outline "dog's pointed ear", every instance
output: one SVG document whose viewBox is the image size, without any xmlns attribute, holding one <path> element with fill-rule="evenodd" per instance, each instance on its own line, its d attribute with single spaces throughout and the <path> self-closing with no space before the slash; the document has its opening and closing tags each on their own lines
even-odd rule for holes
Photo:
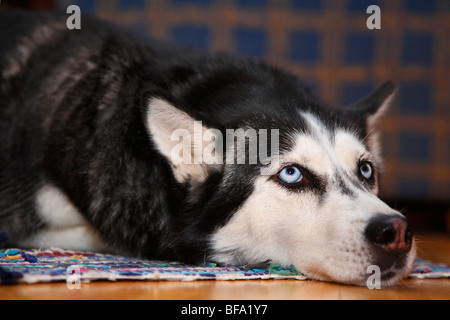
<svg viewBox="0 0 450 320">
<path fill-rule="evenodd" d="M 385 83 L 380 87 L 376 90 L 367 96 L 358 101 L 351 104 L 345 108 L 348 112 L 355 113 L 355 116 L 364 119 L 366 128 L 369 131 L 374 128 L 380 119 L 385 113 L 388 110 L 393 98 L 395 94 L 395 85 L 390 81 Z"/>
<path fill-rule="evenodd" d="M 146 113 L 146 126 L 153 143 L 161 154 L 166 157 L 172 168 L 175 178 L 181 183 L 187 182 L 192 183 L 204 181 L 212 170 L 217 170 L 222 163 L 222 135 L 219 130 L 207 128 L 201 121 L 197 121 L 187 113 L 177 108 L 166 99 L 157 97 L 147 98 Z"/>
<path fill-rule="evenodd" d="M 377 128 L 380 121 L 383 116 L 388 110 L 395 96 L 396 88 L 393 82 L 388 81 L 373 92 L 360 100 L 353 103 L 343 109 L 344 115 L 351 121 L 357 124 L 364 129 L 365 137 L 366 142 L 371 152 L 378 156 L 380 155 L 380 143 L 379 132 Z"/>
</svg>

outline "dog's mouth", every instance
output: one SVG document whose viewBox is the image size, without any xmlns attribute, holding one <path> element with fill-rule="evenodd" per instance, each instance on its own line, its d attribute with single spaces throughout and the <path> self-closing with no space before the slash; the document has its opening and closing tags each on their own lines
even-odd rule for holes
<svg viewBox="0 0 450 320">
<path fill-rule="evenodd" d="M 416 249 L 414 239 L 411 242 L 411 247 L 408 252 L 396 257 L 389 257 L 382 259 L 380 263 L 381 275 L 381 280 L 385 281 L 389 281 L 397 277 L 406 277 L 412 270 L 414 266 L 414 262 L 416 257 Z"/>
<path fill-rule="evenodd" d="M 373 264 L 379 267 L 381 272 L 387 272 L 390 270 L 402 270 L 405 266 L 407 262 L 409 254 L 409 252 L 405 253 L 400 256 L 385 255 L 379 256 L 375 259 Z"/>
</svg>

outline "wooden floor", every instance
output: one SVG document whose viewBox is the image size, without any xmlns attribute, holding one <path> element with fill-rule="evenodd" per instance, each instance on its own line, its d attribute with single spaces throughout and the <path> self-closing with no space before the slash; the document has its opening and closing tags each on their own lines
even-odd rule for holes
<svg viewBox="0 0 450 320">
<path fill-rule="evenodd" d="M 341 285 L 317 281 L 272 280 L 268 281 L 251 280 L 245 281 L 207 281 L 185 282 L 111 282 L 81 283 L 81 290 L 69 290 L 65 283 L 22 285 L 0 286 L 0 299 L 162 299 L 176 299 L 203 300 L 210 299 L 225 300 L 246 299 L 265 300 L 280 299 L 284 300 L 297 299 L 443 299 L 450 300 L 450 279 L 410 280 L 403 280 L 393 287 L 370 290 L 365 287 L 358 287 Z M 419 256 L 424 259 L 450 264 L 450 235 L 428 235 L 418 237 Z"/>
</svg>

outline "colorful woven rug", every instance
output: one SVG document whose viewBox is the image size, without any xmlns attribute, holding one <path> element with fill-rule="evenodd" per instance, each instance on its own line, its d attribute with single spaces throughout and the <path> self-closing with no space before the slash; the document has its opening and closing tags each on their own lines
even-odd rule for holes
<svg viewBox="0 0 450 320">
<path fill-rule="evenodd" d="M 60 281 L 65 281 L 71 276 L 77 276 L 83 281 L 106 280 L 114 281 L 119 280 L 166 280 L 183 281 L 206 280 L 241 280 L 264 279 L 307 279 L 294 268 L 287 270 L 277 266 L 271 266 L 266 269 L 250 269 L 243 266 L 218 266 L 213 263 L 206 262 L 202 265 L 196 266 L 191 266 L 179 263 L 143 260 L 113 255 L 73 251 L 54 248 L 44 250 L 32 250 L 8 249 L 0 252 L 0 283 L 30 283 Z"/>
<path fill-rule="evenodd" d="M 293 267 L 289 269 L 284 269 L 278 266 L 247 267 L 243 266 L 218 266 L 212 263 L 205 263 L 199 266 L 191 266 L 183 264 L 135 259 L 121 256 L 64 250 L 55 248 L 44 250 L 26 250 L 14 249 L 0 250 L 0 284 L 49 282 L 58 281 L 68 281 L 74 277 L 83 282 L 101 280 L 105 281 L 128 280 L 148 280 L 159 281 L 163 280 L 182 281 L 207 280 L 243 280 L 266 279 L 292 279 L 301 280 L 308 279 Z M 410 278 L 450 278 L 450 266 L 432 263 L 418 259 Z"/>
</svg>

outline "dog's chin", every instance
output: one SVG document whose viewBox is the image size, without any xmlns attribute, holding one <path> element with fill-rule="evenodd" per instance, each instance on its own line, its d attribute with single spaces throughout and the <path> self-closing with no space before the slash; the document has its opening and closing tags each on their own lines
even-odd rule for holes
<svg viewBox="0 0 450 320">
<path fill-rule="evenodd" d="M 398 260 L 390 266 L 386 266 L 382 269 L 377 267 L 377 262 L 374 260 L 372 264 L 361 266 L 362 265 L 334 266 L 310 266 L 309 270 L 302 270 L 301 266 L 297 267 L 310 279 L 349 285 L 362 286 L 370 288 L 375 288 L 392 286 L 402 279 L 406 278 L 413 269 L 416 256 L 416 247 L 414 241 L 413 241 L 411 249 L 401 260 Z"/>
</svg>

